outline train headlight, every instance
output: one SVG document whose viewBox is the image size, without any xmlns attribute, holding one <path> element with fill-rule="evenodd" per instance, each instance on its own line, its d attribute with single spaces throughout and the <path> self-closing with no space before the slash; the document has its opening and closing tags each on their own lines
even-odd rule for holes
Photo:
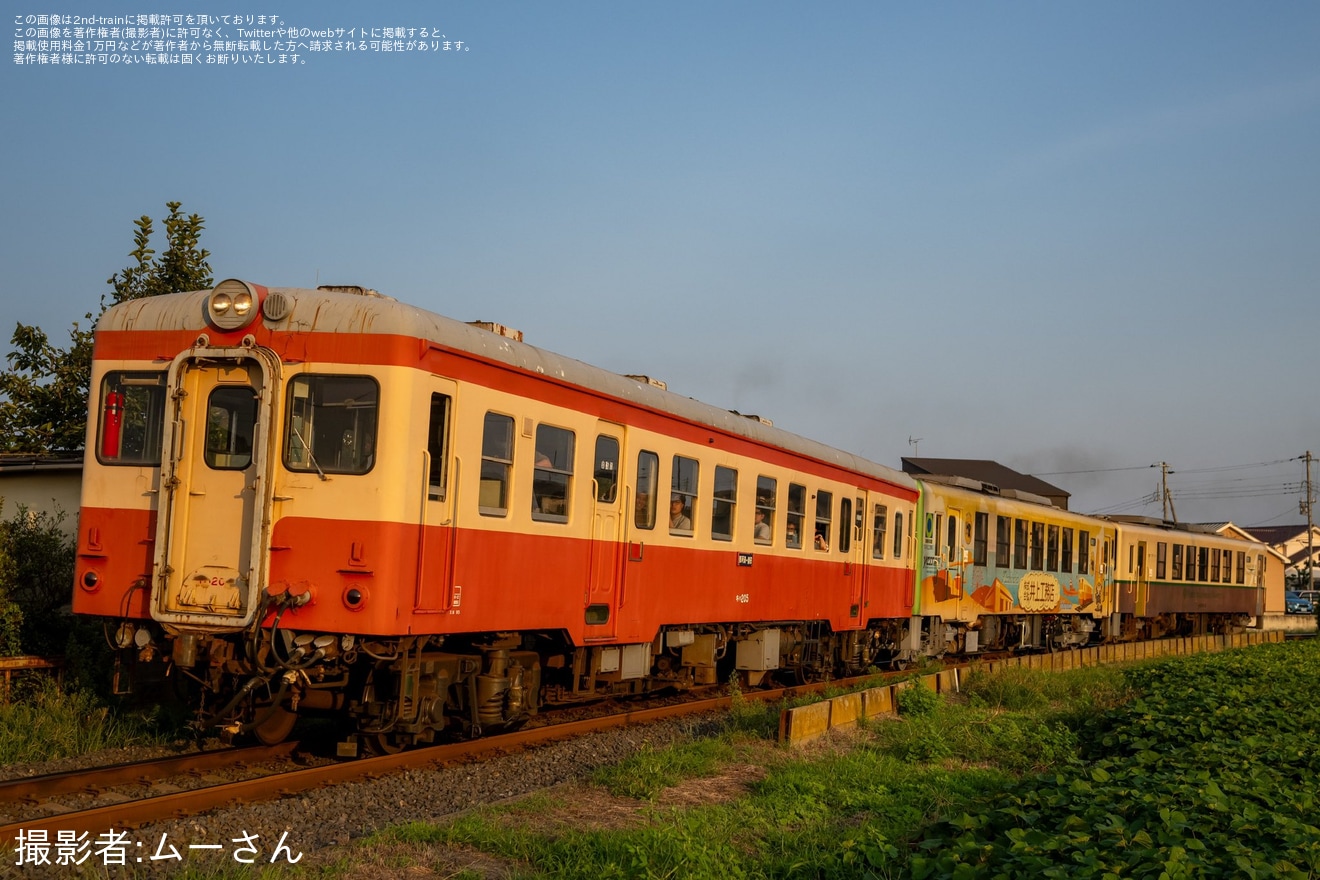
<svg viewBox="0 0 1320 880">
<path fill-rule="evenodd" d="M 206 300 L 207 316 L 211 324 L 222 330 L 229 331 L 240 329 L 247 326 L 255 318 L 258 311 L 255 307 L 259 299 L 257 289 L 246 282 L 234 278 L 218 283 Z"/>
</svg>

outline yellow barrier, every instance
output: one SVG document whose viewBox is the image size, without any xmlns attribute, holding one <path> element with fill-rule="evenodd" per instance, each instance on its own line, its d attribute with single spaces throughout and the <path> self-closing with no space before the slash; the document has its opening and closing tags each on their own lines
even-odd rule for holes
<svg viewBox="0 0 1320 880">
<path fill-rule="evenodd" d="M 862 719 L 871 719 L 895 712 L 898 691 L 919 681 L 935 693 L 959 693 L 962 676 L 959 669 L 947 669 L 887 686 L 882 686 L 783 711 L 780 718 L 779 741 L 793 745 L 801 745 L 818 738 L 832 729 L 854 726 Z M 972 670 L 990 673 L 1015 665 L 1061 671 L 1088 666 L 1174 655 L 1185 655 L 1282 642 L 1285 633 L 1279 631 L 1174 638 L 1150 642 L 1112 644 L 1050 654 L 1021 655 L 989 661 L 975 661 Z"/>
</svg>

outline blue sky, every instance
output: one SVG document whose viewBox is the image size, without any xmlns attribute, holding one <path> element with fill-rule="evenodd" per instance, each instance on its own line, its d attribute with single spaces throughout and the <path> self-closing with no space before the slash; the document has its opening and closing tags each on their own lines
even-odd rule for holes
<svg viewBox="0 0 1320 880">
<path fill-rule="evenodd" d="M 62 67 L 6 63 L 0 79 L 4 192 L 0 253 L 7 276 L 0 333 L 22 320 L 59 337 L 106 292 L 105 278 L 127 265 L 135 217 L 162 217 L 169 199 L 204 217 L 214 274 L 274 285 L 357 283 L 456 318 L 493 320 L 522 329 L 531 343 L 612 369 L 664 378 L 675 392 L 773 419 L 777 425 L 894 466 L 911 454 L 991 459 L 1048 476 L 1074 494 L 1073 508 L 1159 515 L 1159 504 L 1141 505 L 1169 461 L 1181 519 L 1295 523 L 1304 450 L 1320 453 L 1320 418 L 1311 400 L 1320 343 L 1320 5 L 1312 3 L 605 3 L 184 5 L 165 0 L 145 8 L 119 2 L 31 7 L 31 14 L 274 14 L 299 28 L 430 27 L 467 48 L 445 53 L 308 53 L 298 65 Z"/>
</svg>

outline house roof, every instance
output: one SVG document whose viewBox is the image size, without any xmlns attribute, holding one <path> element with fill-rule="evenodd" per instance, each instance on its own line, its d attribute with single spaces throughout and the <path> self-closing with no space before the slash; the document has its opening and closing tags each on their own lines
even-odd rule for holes
<svg viewBox="0 0 1320 880">
<path fill-rule="evenodd" d="M 959 476 L 995 485 L 1002 489 L 1017 489 L 1049 498 L 1070 498 L 1070 493 L 1038 478 L 1018 472 L 992 460 L 929 458 L 914 458 L 902 457 L 902 471 L 915 475 L 940 475 Z"/>
<path fill-rule="evenodd" d="M 1304 523 L 1294 525 L 1270 526 L 1241 526 L 1243 530 L 1258 540 L 1271 545 L 1280 545 L 1299 536 L 1304 536 L 1308 526 Z"/>
<path fill-rule="evenodd" d="M 81 451 L 71 453 L 46 453 L 42 454 L 22 453 L 0 453 L 0 473 L 13 474 L 40 471 L 44 472 L 57 471 L 82 471 L 84 455 Z"/>
</svg>

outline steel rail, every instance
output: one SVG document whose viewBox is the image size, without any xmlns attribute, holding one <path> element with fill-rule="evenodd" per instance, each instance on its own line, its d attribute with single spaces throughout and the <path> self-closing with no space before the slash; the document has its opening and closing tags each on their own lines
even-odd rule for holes
<svg viewBox="0 0 1320 880">
<path fill-rule="evenodd" d="M 148 782 L 170 776 L 242 764 L 250 764 L 285 758 L 297 748 L 298 742 L 285 742 L 277 745 L 227 749 L 125 763 L 96 768 L 88 768 L 45 775 L 0 781 L 0 803 L 37 802 L 57 795 L 78 792 L 95 793 L 111 787 Z"/>
</svg>

